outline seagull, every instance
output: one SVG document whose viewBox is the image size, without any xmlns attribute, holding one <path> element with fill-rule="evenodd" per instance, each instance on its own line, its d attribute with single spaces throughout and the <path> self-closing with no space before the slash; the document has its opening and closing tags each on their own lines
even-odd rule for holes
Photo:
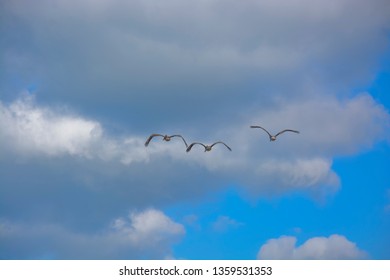
<svg viewBox="0 0 390 280">
<path fill-rule="evenodd" d="M 285 132 L 290 132 L 299 133 L 299 131 L 288 129 L 283 130 L 274 135 L 272 135 L 264 128 L 260 126 L 249 126 L 252 128 L 259 128 L 263 130 L 269 135 L 270 141 L 275 141 L 277 136 Z"/>
<path fill-rule="evenodd" d="M 231 152 L 231 148 L 228 145 L 221 141 L 217 141 L 219 142 L 216 142 L 211 145 L 206 145 L 202 143 L 196 142 L 193 143 L 188 146 L 186 151 L 189 152 L 192 148 L 194 145 L 199 144 L 197 145 L 201 145 L 206 149 L 203 151 L 208 152 L 206 151 L 211 151 L 212 147 L 217 144 L 219 143 L 225 145 L 227 149 L 229 149 Z"/>
<path fill-rule="evenodd" d="M 150 144 L 149 143 L 152 139 L 154 137 L 158 136 L 163 137 L 163 140 L 168 142 L 172 139 L 170 138 L 176 137 L 180 137 L 183 141 L 186 147 L 188 147 L 188 145 L 184 138 L 180 135 L 169 135 L 155 134 L 151 134 L 148 139 L 147 139 L 145 143 L 145 147 L 146 147 Z"/>
</svg>

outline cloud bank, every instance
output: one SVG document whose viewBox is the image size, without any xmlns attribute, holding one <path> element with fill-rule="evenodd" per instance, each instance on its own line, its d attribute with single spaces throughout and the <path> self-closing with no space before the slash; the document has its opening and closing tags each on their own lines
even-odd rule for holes
<svg viewBox="0 0 390 280">
<path fill-rule="evenodd" d="M 385 32 L 389 25 L 390 12 L 386 0 L 364 1 L 341 0 L 324 3 L 320 1 L 293 1 L 287 5 L 284 1 L 248 1 L 244 6 L 233 1 L 221 2 L 217 0 L 183 4 L 175 0 L 166 1 L 163 6 L 149 1 L 102 1 L 92 3 L 88 1 L 55 1 L 55 5 L 48 4 L 46 0 L 41 0 L 33 4 L 28 1 L 8 2 L 2 4 L 2 21 L 7 28 L 2 30 L 3 38 L 1 45 L 3 76 L 2 91 L 8 97 L 21 89 L 19 84 L 42 84 L 40 95 L 51 101 L 55 91 L 55 100 L 65 101 L 95 113 L 110 113 L 118 119 L 142 119 L 139 124 L 132 124 L 138 131 L 145 131 L 144 125 L 157 127 L 172 124 L 181 127 L 198 124 L 205 121 L 220 124 L 236 119 L 236 112 L 254 104 L 263 110 L 280 98 L 291 100 L 298 98 L 303 99 L 315 92 L 338 94 L 345 92 L 347 88 L 363 85 L 371 81 L 376 59 L 387 48 L 388 40 Z M 355 12 L 349 11 L 352 4 Z M 216 103 L 220 109 L 215 110 Z"/>
</svg>

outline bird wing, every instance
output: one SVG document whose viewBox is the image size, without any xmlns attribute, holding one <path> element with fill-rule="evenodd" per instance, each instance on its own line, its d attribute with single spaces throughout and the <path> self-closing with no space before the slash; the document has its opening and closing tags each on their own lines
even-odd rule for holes
<svg viewBox="0 0 390 280">
<path fill-rule="evenodd" d="M 164 137 L 163 136 L 162 134 L 151 134 L 148 138 L 145 143 L 145 146 L 148 146 L 150 141 L 151 141 L 153 137 L 158 136 Z"/>
<path fill-rule="evenodd" d="M 188 145 L 184 138 L 180 135 L 172 135 L 169 137 L 180 137 L 183 141 L 184 142 L 186 147 L 188 148 Z"/>
<path fill-rule="evenodd" d="M 270 137 L 272 137 L 272 135 L 264 128 L 260 126 L 249 126 L 252 128 L 259 128 L 265 131 L 269 136 Z"/>
<path fill-rule="evenodd" d="M 201 145 L 206 148 L 206 147 L 203 143 L 195 142 L 193 143 L 191 143 L 186 150 L 188 153 L 192 148 L 193 146 L 197 144 Z"/>
<path fill-rule="evenodd" d="M 219 143 L 225 145 L 227 149 L 228 148 L 231 152 L 231 149 L 228 145 L 221 141 L 218 141 L 214 143 L 210 146 L 212 147 L 217 144 Z"/>
<path fill-rule="evenodd" d="M 288 129 L 284 129 L 286 130 L 283 130 L 279 132 L 275 135 L 275 137 L 285 132 L 289 132 L 288 131 L 290 132 L 299 133 L 299 131 Z"/>
</svg>

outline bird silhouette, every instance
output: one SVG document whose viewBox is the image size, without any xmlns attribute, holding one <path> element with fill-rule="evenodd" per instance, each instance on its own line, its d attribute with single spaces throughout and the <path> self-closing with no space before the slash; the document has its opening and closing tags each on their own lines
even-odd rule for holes
<svg viewBox="0 0 390 280">
<path fill-rule="evenodd" d="M 146 148 L 148 146 L 150 142 L 153 138 L 158 136 L 163 138 L 163 140 L 168 142 L 174 137 L 178 137 L 182 139 L 186 147 L 188 147 L 188 145 L 184 138 L 180 135 L 169 135 L 155 134 L 151 134 L 146 141 L 145 144 Z"/>
<path fill-rule="evenodd" d="M 299 131 L 290 129 L 285 129 L 281 131 L 274 135 L 272 135 L 264 128 L 260 126 L 249 126 L 252 128 L 259 128 L 265 131 L 269 136 L 270 141 L 275 141 L 277 136 L 285 132 L 290 132 L 299 133 Z"/>
<path fill-rule="evenodd" d="M 221 141 L 218 141 L 216 142 L 211 145 L 206 145 L 202 143 L 196 142 L 192 143 L 188 146 L 186 151 L 189 152 L 192 148 L 194 145 L 199 144 L 197 145 L 201 145 L 203 146 L 205 150 L 203 151 L 206 152 L 211 151 L 212 147 L 217 144 L 222 144 L 226 146 L 226 148 L 230 150 L 231 152 L 231 148 L 228 145 Z"/>
</svg>

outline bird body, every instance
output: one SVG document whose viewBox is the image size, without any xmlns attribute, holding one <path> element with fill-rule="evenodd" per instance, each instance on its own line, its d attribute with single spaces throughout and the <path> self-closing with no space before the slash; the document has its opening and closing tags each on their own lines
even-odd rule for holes
<svg viewBox="0 0 390 280">
<path fill-rule="evenodd" d="M 180 135 L 169 135 L 155 134 L 151 134 L 148 138 L 145 143 L 145 146 L 148 146 L 150 142 L 153 138 L 157 136 L 162 137 L 164 141 L 168 142 L 174 137 L 178 137 L 182 139 L 186 147 L 188 147 L 188 145 L 184 138 Z"/>
<path fill-rule="evenodd" d="M 204 151 L 206 152 L 211 151 L 212 147 L 217 144 L 223 144 L 225 147 L 231 151 L 231 149 L 228 145 L 221 141 L 218 141 L 216 142 L 211 145 L 206 145 L 202 143 L 196 142 L 192 143 L 188 146 L 186 151 L 189 152 L 195 144 L 196 145 L 201 145 L 203 146 L 205 150 Z"/>
<path fill-rule="evenodd" d="M 274 135 L 272 135 L 264 128 L 260 126 L 249 126 L 252 128 L 259 128 L 263 130 L 268 134 L 270 141 L 275 141 L 277 137 L 278 136 L 283 133 L 286 132 L 290 132 L 299 133 L 299 131 L 290 129 L 285 129 L 281 131 Z"/>
</svg>

